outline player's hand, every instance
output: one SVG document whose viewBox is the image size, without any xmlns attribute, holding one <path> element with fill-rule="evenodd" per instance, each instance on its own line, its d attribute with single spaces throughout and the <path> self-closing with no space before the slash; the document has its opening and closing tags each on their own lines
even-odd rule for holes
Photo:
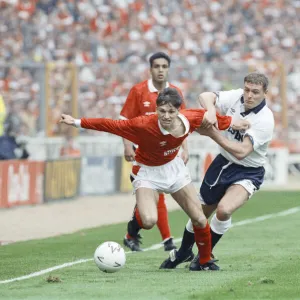
<svg viewBox="0 0 300 300">
<path fill-rule="evenodd" d="M 135 160 L 135 152 L 132 147 L 132 144 L 125 146 L 124 151 L 124 156 L 126 161 L 131 162 Z"/>
<path fill-rule="evenodd" d="M 217 128 L 218 128 L 218 124 L 216 115 L 216 111 L 212 110 L 208 111 L 206 111 L 203 117 L 203 119 L 201 125 L 202 128 L 209 128 L 213 126 Z"/>
<path fill-rule="evenodd" d="M 62 114 L 61 116 L 61 120 L 60 118 L 59 123 L 63 123 L 68 125 L 72 125 L 75 126 L 75 120 L 72 116 L 64 114 Z"/>
<path fill-rule="evenodd" d="M 182 150 L 181 155 L 181 157 L 184 163 L 187 164 L 187 163 L 189 159 L 189 154 L 188 150 Z"/>
<path fill-rule="evenodd" d="M 240 119 L 239 120 L 235 120 L 232 125 L 231 124 L 232 129 L 237 130 L 246 130 L 250 128 L 250 124 L 249 121 Z"/>
<path fill-rule="evenodd" d="M 215 131 L 219 131 L 214 127 L 216 126 L 212 126 L 208 128 L 204 128 L 201 126 L 195 131 L 201 135 L 211 137 Z"/>
</svg>

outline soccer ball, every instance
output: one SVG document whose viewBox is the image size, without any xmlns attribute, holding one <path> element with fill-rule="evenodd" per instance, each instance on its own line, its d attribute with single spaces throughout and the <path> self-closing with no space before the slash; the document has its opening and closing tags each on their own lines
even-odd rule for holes
<svg viewBox="0 0 300 300">
<path fill-rule="evenodd" d="M 94 260 L 99 269 L 104 272 L 109 273 L 113 273 L 118 271 L 123 267 L 124 267 L 126 261 L 126 257 L 124 249 L 117 243 L 112 241 L 107 241 L 98 246 L 94 254 Z"/>
</svg>

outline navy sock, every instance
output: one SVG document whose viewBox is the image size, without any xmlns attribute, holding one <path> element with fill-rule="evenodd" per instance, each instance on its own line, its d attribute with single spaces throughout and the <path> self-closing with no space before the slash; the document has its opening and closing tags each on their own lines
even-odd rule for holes
<svg viewBox="0 0 300 300">
<path fill-rule="evenodd" d="M 192 251 L 193 246 L 195 241 L 194 235 L 195 234 L 190 232 L 185 228 L 181 245 L 177 253 L 177 256 L 180 256 L 185 254 L 188 252 Z"/>
<path fill-rule="evenodd" d="M 211 229 L 210 228 L 211 232 L 211 246 L 212 250 L 219 241 L 223 235 L 222 234 L 218 234 L 216 233 Z"/>
</svg>

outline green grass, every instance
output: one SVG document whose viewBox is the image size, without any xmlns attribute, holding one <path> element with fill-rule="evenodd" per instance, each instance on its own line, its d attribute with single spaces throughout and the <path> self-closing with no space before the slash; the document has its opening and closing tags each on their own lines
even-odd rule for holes
<svg viewBox="0 0 300 300">
<path fill-rule="evenodd" d="M 92 261 L 76 265 L 26 280 L 0 285 L 0 299 L 137 299 L 219 299 L 300 299 L 300 236 L 299 232 L 300 218 L 300 212 L 286 216 L 273 218 L 260 222 L 232 228 L 222 240 L 215 250 L 222 272 L 189 272 L 184 265 L 175 270 L 158 270 L 159 265 L 168 256 L 162 249 L 141 253 L 128 254 L 125 268 L 119 272 L 112 274 L 101 273 Z M 126 224 L 118 224 L 78 232 L 73 234 L 40 240 L 18 243 L 0 247 L 0 281 L 29 274 L 44 269 L 83 258 L 91 258 L 97 245 L 106 240 L 113 240 L 121 243 L 125 232 Z M 276 213 L 294 207 L 300 206 L 300 192 L 258 192 L 249 203 L 234 215 L 234 222 L 267 214 Z M 172 233 L 175 237 L 181 237 L 187 218 L 183 212 L 176 211 L 169 214 Z M 160 241 L 159 232 L 155 229 L 143 233 L 143 247 L 147 247 Z M 46 280 L 49 275 L 58 276 L 62 282 L 48 284 Z"/>
</svg>

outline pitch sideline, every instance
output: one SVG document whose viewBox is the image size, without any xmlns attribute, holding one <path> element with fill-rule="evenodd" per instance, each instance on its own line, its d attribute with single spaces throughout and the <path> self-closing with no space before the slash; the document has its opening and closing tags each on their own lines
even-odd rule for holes
<svg viewBox="0 0 300 300">
<path fill-rule="evenodd" d="M 89 258 L 91 259 L 82 259 L 72 262 L 65 263 L 61 265 L 56 266 L 39 271 L 26 275 L 1 281 L 0 280 L 0 284 L 4 284 L 27 279 L 40 276 L 44 274 L 46 274 L 56 270 L 68 267 L 78 264 L 87 262 L 93 260 L 93 258 Z M 299 207 L 295 207 L 287 210 L 282 211 L 278 213 L 263 215 L 258 217 L 237 222 L 232 224 L 232 227 L 242 226 L 244 225 L 251 224 L 267 220 L 273 218 L 279 217 L 283 217 L 289 215 L 294 214 L 300 211 L 300 205 Z M 144 251 L 151 251 L 156 250 L 162 247 L 163 246 L 160 242 L 159 244 L 155 244 L 151 246 L 148 248 L 144 249 Z M 181 241 L 181 238 L 178 238 L 173 241 L 177 243 Z M 126 254 L 130 254 L 134 252 L 129 251 L 131 252 L 126 252 Z"/>
</svg>

